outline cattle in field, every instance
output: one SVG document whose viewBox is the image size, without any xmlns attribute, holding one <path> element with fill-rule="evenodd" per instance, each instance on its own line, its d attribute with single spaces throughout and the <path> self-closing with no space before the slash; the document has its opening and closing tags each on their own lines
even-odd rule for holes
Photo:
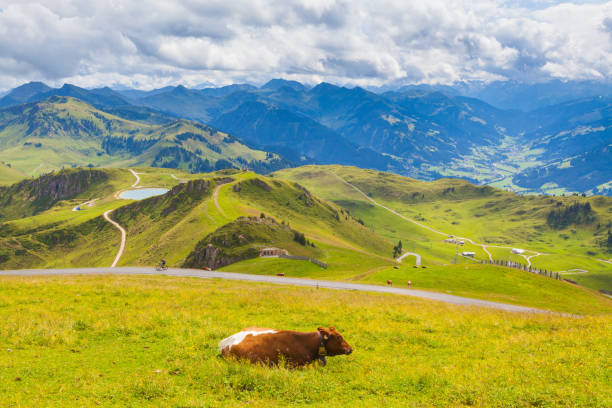
<svg viewBox="0 0 612 408">
<path fill-rule="evenodd" d="M 388 286 L 392 286 L 392 280 L 387 280 L 387 284 Z"/>
<path fill-rule="evenodd" d="M 343 338 L 333 326 L 328 329 L 320 327 L 315 332 L 303 332 L 253 327 L 249 327 L 219 342 L 219 351 L 224 357 L 233 356 L 237 358 L 248 360 L 253 363 L 260 363 L 272 365 L 277 365 L 281 360 L 292 366 L 302 366 L 317 361 L 325 365 L 327 356 L 347 355 L 352 353 L 353 349 Z"/>
</svg>

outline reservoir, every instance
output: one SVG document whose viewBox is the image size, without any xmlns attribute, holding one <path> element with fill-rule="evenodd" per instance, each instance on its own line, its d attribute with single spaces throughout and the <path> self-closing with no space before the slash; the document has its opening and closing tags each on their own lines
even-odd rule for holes
<svg viewBox="0 0 612 408">
<path fill-rule="evenodd" d="M 143 188 L 141 189 L 127 190 L 120 193 L 118 198 L 125 199 L 136 200 L 140 200 L 156 196 L 163 195 L 170 190 L 163 188 Z"/>
</svg>

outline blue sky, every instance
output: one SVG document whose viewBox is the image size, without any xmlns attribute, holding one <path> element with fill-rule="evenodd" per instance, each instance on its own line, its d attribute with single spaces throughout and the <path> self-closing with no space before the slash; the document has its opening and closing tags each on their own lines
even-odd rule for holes
<svg viewBox="0 0 612 408">
<path fill-rule="evenodd" d="M 311 83 L 326 81 L 343 84 L 372 85 L 507 80 L 533 82 L 557 78 L 565 80 L 595 79 L 609 81 L 612 74 L 612 1 L 551 1 L 431 0 L 425 1 L 383 0 L 374 2 L 362 0 L 243 0 L 131 0 L 76 0 L 16 1 L 0 0 L 0 91 L 31 80 L 41 80 L 53 85 L 69 82 L 88 87 L 103 85 L 133 87 L 146 89 L 180 83 L 191 86 L 203 83 L 221 85 L 236 82 L 262 83 L 271 78 L 280 77 Z"/>
</svg>

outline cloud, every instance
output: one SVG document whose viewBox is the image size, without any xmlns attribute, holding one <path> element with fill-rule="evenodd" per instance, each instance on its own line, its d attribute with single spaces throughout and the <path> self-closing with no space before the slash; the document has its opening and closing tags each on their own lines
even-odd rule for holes
<svg viewBox="0 0 612 408">
<path fill-rule="evenodd" d="M 196 0 L 91 0 L 87 2 L 76 0 L 0 0 L 0 90 L 31 80 L 43 80 L 56 85 L 69 81 L 84 86 L 115 85 L 149 88 L 179 83 L 190 85 L 205 82 L 220 84 L 242 81 L 261 83 L 273 77 L 284 77 L 311 83 L 322 81 L 368 85 L 388 83 L 451 83 L 455 81 L 509 79 L 527 81 L 538 81 L 552 78 L 575 79 L 610 79 L 612 72 L 612 2 L 561 3 L 548 1 L 444 0 L 413 1 L 385 0 L 374 2 L 363 0 L 211 0 L 203 2 Z"/>
</svg>

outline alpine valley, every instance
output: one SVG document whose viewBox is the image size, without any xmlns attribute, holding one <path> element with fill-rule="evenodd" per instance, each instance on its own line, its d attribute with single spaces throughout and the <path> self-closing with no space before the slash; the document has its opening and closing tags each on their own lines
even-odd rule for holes
<svg viewBox="0 0 612 408">
<path fill-rule="evenodd" d="M 512 83 L 458 84 L 452 87 L 419 85 L 367 90 L 359 87 L 344 87 L 323 83 L 311 87 L 294 81 L 275 79 L 260 87 L 247 84 L 237 84 L 216 88 L 190 89 L 183 86 L 169 87 L 147 91 L 127 89 L 115 90 L 109 88 L 85 89 L 68 84 L 56 89 L 39 82 L 25 84 L 7 93 L 0 102 L 0 183 L 6 184 L 61 168 L 82 166 L 101 167 L 149 166 L 181 169 L 190 172 L 212 171 L 227 168 L 248 168 L 260 173 L 309 164 L 340 164 L 391 172 L 424 180 L 451 177 L 522 193 L 578 193 L 612 195 L 612 87 L 592 81 L 572 82 L 553 81 L 549 83 L 529 85 Z"/>
</svg>

